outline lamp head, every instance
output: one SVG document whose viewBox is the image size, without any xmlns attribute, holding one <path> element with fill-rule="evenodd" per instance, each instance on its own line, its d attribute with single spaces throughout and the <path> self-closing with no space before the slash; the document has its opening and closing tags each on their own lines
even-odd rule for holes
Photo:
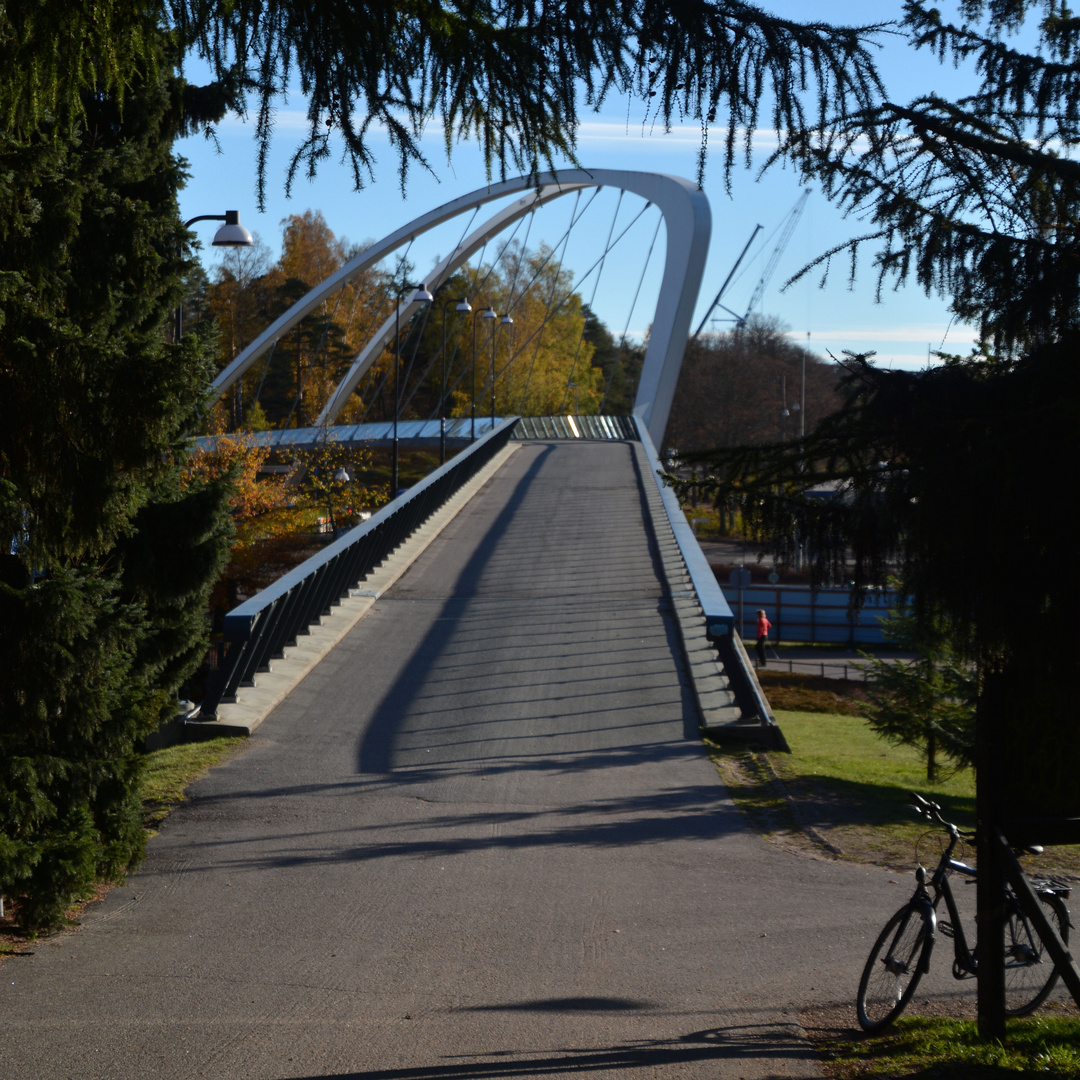
<svg viewBox="0 0 1080 1080">
<path fill-rule="evenodd" d="M 467 298 L 462 298 L 455 307 L 455 311 L 459 313 L 470 313 L 473 309 Z"/>
<path fill-rule="evenodd" d="M 212 246 L 224 246 L 231 247 L 252 246 L 255 242 L 253 236 L 245 227 L 240 224 L 238 211 L 226 211 L 225 224 L 218 229 L 212 242 Z"/>
<path fill-rule="evenodd" d="M 413 295 L 412 300 L 413 303 L 429 303 L 433 301 L 433 295 L 427 289 L 426 284 L 421 284 Z"/>
</svg>

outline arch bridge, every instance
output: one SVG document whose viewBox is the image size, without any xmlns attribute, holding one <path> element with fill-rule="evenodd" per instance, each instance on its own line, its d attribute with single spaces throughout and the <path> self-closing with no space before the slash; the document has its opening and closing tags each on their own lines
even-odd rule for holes
<svg viewBox="0 0 1080 1080">
<path fill-rule="evenodd" d="M 222 371 L 212 386 L 222 396 L 273 351 L 273 345 L 344 286 L 434 229 L 464 216 L 470 223 L 452 249 L 424 275 L 424 285 L 402 287 L 390 314 L 382 317 L 326 400 L 314 427 L 258 434 L 263 443 L 285 449 L 328 437 L 346 443 L 386 442 L 402 439 L 417 446 L 449 438 L 468 448 L 305 564 L 224 616 L 226 654 L 200 710 L 187 726 L 192 735 L 253 727 L 285 695 L 309 658 L 280 683 L 292 656 L 331 623 L 341 635 L 388 591 L 389 583 L 373 586 L 413 538 L 454 507 L 459 524 L 480 512 L 512 533 L 515 521 L 533 516 L 530 531 L 550 534 L 541 542 L 560 552 L 558 563 L 583 569 L 545 580 L 543 605 L 569 612 L 618 592 L 618 567 L 623 559 L 644 559 L 641 589 L 664 610 L 666 647 L 691 675 L 697 713 L 692 724 L 723 724 L 783 742 L 742 648 L 729 607 L 671 491 L 661 483 L 656 449 L 663 437 L 705 264 L 712 221 L 706 196 L 685 178 L 643 172 L 573 170 L 510 180 L 469 193 L 417 218 L 364 249 L 280 316 Z M 393 423 L 335 425 L 340 413 L 379 357 L 438 290 L 493 239 L 555 201 L 606 188 L 631 193 L 660 212 L 667 238 L 658 294 L 631 416 L 496 417 L 494 344 L 490 374 L 491 415 L 477 417 L 474 351 L 472 415 L 445 420 L 443 377 L 438 421 L 394 418 Z M 492 540 L 501 527 L 488 523 L 473 557 L 480 580 L 493 565 L 519 557 Z M 609 552 L 612 565 L 596 576 L 591 560 L 596 548 Z M 564 520 L 599 516 L 588 529 L 568 528 Z M 249 706 L 271 682 L 282 686 L 260 705 Z M 600 260 L 614 249 L 614 221 Z M 489 505 L 495 489 L 507 500 L 500 508 Z M 494 203 L 498 208 L 477 225 L 476 218 Z M 573 545 L 583 543 L 591 549 L 585 560 Z M 617 622 L 606 630 L 615 649 Z M 602 509 L 619 492 L 618 509 Z M 382 764 L 391 767 L 393 752 L 387 751 Z M 485 499 L 461 502 L 480 491 Z M 459 556 L 446 554 L 447 568 Z M 525 596 L 525 608 L 540 598 Z M 532 576 L 525 564 L 520 581 Z"/>
</svg>

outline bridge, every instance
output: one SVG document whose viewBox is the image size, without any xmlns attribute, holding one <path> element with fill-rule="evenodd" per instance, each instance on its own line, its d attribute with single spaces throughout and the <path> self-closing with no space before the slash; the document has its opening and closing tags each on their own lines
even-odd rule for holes
<svg viewBox="0 0 1080 1080">
<path fill-rule="evenodd" d="M 701 725 L 744 729 L 757 741 L 782 739 L 753 681 L 724 600 L 671 493 L 659 482 L 656 448 L 677 370 L 668 363 L 692 310 L 679 296 L 668 341 L 657 342 L 632 418 L 501 418 L 422 482 L 225 619 L 229 648 L 219 682 L 186 726 L 194 736 L 241 730 L 251 736 L 240 754 L 199 782 L 152 842 L 145 867 L 84 914 L 82 932 L 43 941 L 32 956 L 4 963 L 0 1073 L 13 1076 L 277 1078 L 314 1076 L 353 1080 L 430 1080 L 508 1077 L 751 1077 L 821 1075 L 798 1021 L 803 1006 L 851 1000 L 862 959 L 895 894 L 888 872 L 799 856 L 760 839 L 736 812 L 699 737 Z"/>
<path fill-rule="evenodd" d="M 439 258 L 421 286 L 399 286 L 394 308 L 373 330 L 324 405 L 315 427 L 258 433 L 255 441 L 284 452 L 330 438 L 343 446 L 393 444 L 396 489 L 398 445 L 455 447 L 461 452 L 415 488 L 271 588 L 225 616 L 226 657 L 190 729 L 191 733 L 242 730 L 249 734 L 266 708 L 246 705 L 259 683 L 280 682 L 273 671 L 344 600 L 377 596 L 368 579 L 422 523 L 517 438 L 550 440 L 547 452 L 562 461 L 582 459 L 582 449 L 568 446 L 583 439 L 626 442 L 629 453 L 586 459 L 613 462 L 594 483 L 618 488 L 628 483 L 633 463 L 642 507 L 657 507 L 651 525 L 654 543 L 674 542 L 681 570 L 671 566 L 662 574 L 668 594 L 685 601 L 679 640 L 692 653 L 699 721 L 746 729 L 772 745 L 784 744 L 733 627 L 733 616 L 675 502 L 659 481 L 656 449 L 666 425 L 701 277 L 712 222 L 704 194 L 682 178 L 645 173 L 576 170 L 508 181 L 467 195 L 416 219 L 369 246 L 297 302 L 243 350 L 215 381 L 213 391 L 223 396 L 301 320 L 374 265 L 424 233 L 462 216 L 469 222 L 446 257 Z M 484 313 L 492 322 L 489 380 L 479 387 L 479 396 L 490 393 L 490 415 L 478 407 L 475 353 L 472 365 L 473 401 L 467 416 L 446 418 L 447 303 L 443 311 L 443 370 L 437 421 L 401 419 L 401 326 L 422 311 L 427 315 L 435 292 L 495 237 L 557 200 L 613 186 L 621 192 L 599 266 L 629 229 L 615 230 L 625 191 L 659 207 L 667 233 L 663 272 L 632 416 L 496 417 L 497 369 L 494 307 Z M 335 421 L 389 342 L 396 354 L 393 372 L 395 407 L 392 423 L 335 426 Z M 569 607 L 596 590 L 587 574 L 566 579 L 562 602 Z M 616 554 L 622 542 L 619 524 L 601 521 L 600 548 Z M 507 350 L 503 398 L 507 398 L 515 353 Z M 573 539 L 554 532 L 550 543 L 573 553 Z M 352 602 L 340 624 L 360 617 L 366 605 Z M 476 213 L 501 201 L 501 208 L 478 225 Z M 558 308 L 568 297 L 550 298 L 548 308 Z M 515 301 L 510 297 L 504 317 L 511 320 Z M 579 513 L 597 512 L 585 504 Z"/>
</svg>

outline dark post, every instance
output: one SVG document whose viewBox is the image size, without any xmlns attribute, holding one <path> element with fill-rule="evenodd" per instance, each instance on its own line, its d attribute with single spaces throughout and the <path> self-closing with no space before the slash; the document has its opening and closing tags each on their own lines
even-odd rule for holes
<svg viewBox="0 0 1080 1080">
<path fill-rule="evenodd" d="M 1002 682 L 1002 672 L 987 673 L 983 694 L 979 698 L 976 719 L 976 837 L 978 873 L 976 899 L 977 938 L 979 953 L 977 976 L 977 1009 L 979 1034 L 984 1039 L 1003 1040 L 1005 1036 L 1004 934 L 1005 923 L 1004 900 L 1004 869 L 993 835 L 1000 822 L 1000 751 L 1002 744 L 1003 704 L 1008 701 L 1008 694 L 1002 699 L 995 691 L 995 684 Z"/>
<path fill-rule="evenodd" d="M 402 282 L 396 298 L 394 353 L 395 377 L 395 401 L 393 427 L 392 457 L 391 499 L 396 498 L 399 484 L 399 436 L 398 429 L 400 406 L 400 377 L 401 371 L 399 342 L 400 332 L 400 310 L 405 292 L 415 287 L 416 291 L 411 299 L 411 303 L 418 302 L 431 303 L 433 298 L 424 285 L 415 286 Z"/>
</svg>

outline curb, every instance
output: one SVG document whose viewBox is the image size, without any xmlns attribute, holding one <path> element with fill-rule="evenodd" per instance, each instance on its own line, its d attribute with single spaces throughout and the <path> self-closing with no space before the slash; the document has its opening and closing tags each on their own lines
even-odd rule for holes
<svg viewBox="0 0 1080 1080">
<path fill-rule="evenodd" d="M 259 672 L 254 685 L 240 687 L 236 703 L 219 704 L 217 720 L 188 719 L 184 724 L 184 737 L 190 741 L 227 736 L 250 736 L 303 679 L 351 630 L 385 592 L 391 587 L 519 447 L 521 443 L 511 442 L 466 483 L 438 510 L 344 598 L 331 612 L 312 625 L 296 646 L 286 647 L 284 659 L 275 659 L 267 672 Z"/>
<path fill-rule="evenodd" d="M 707 637 L 704 617 L 657 488 L 657 478 L 653 476 L 651 485 L 649 462 L 640 443 L 635 443 L 635 454 L 646 506 L 658 548 L 659 559 L 669 588 L 675 620 L 681 640 L 686 667 L 698 708 L 700 725 L 707 730 L 725 729 L 729 731 L 742 720 L 741 712 L 714 645 Z M 761 730 L 758 722 L 754 721 L 754 732 Z"/>
</svg>

